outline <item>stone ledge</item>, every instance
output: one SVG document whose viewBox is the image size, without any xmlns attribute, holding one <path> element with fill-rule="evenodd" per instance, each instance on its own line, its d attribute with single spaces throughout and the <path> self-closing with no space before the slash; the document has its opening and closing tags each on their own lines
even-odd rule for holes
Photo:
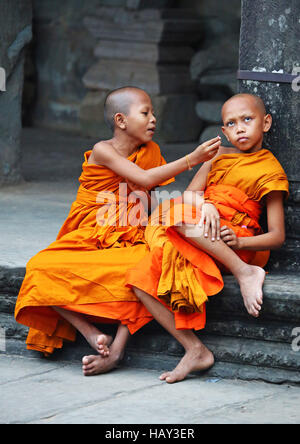
<svg viewBox="0 0 300 444">
<path fill-rule="evenodd" d="M 271 321 L 284 323 L 284 325 L 290 325 L 295 326 L 300 325 L 300 277 L 293 274 L 268 274 L 264 286 L 264 303 L 259 320 L 255 320 L 255 325 L 258 327 L 260 322 Z M 236 320 L 254 320 L 248 314 L 245 309 L 238 285 L 232 276 L 224 276 L 224 288 L 222 292 L 210 298 L 207 307 L 208 319 L 225 320 L 225 322 Z M 13 312 L 15 301 L 25 274 L 25 268 L 3 267 L 0 266 L 0 312 L 11 313 Z M 284 332 L 282 339 L 287 335 Z"/>
</svg>

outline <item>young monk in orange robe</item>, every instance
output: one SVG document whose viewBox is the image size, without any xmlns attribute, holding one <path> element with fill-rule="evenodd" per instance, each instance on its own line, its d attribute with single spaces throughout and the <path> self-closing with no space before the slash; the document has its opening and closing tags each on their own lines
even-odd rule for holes
<svg viewBox="0 0 300 444">
<path fill-rule="evenodd" d="M 83 358 L 83 371 L 86 376 L 105 372 L 116 366 L 123 353 L 128 337 L 152 319 L 151 315 L 129 288 L 124 286 L 126 270 L 139 262 L 149 251 L 144 238 L 145 227 L 142 215 L 138 223 L 130 223 L 136 219 L 136 210 L 141 211 L 139 203 L 130 197 L 126 183 L 134 182 L 142 190 L 171 182 L 173 177 L 188 168 L 190 162 L 195 165 L 213 157 L 220 145 L 219 137 L 207 142 L 195 149 L 189 156 L 189 163 L 184 157 L 166 165 L 158 146 L 152 141 L 156 122 L 150 97 L 144 91 L 137 88 L 121 88 L 108 95 L 105 106 L 105 117 L 114 133 L 113 139 L 97 143 L 92 150 L 86 152 L 76 201 L 72 204 L 70 212 L 58 235 L 57 240 L 30 260 L 27 265 L 26 274 L 16 304 L 15 315 L 17 321 L 30 327 L 27 342 L 27 348 L 40 351 L 47 355 L 63 345 L 63 340 L 75 340 L 75 329 L 80 331 L 98 354 Z M 115 321 L 120 323 L 114 340 L 97 329 L 93 322 Z"/>
<path fill-rule="evenodd" d="M 182 197 L 170 202 L 164 202 L 151 216 L 151 222 L 146 229 L 145 236 L 151 251 L 137 266 L 128 271 L 126 281 L 159 323 L 163 326 L 179 341 L 187 352 L 174 370 L 161 375 L 161 379 L 171 383 L 184 379 L 190 371 L 207 369 L 214 364 L 214 357 L 192 330 L 199 330 L 205 326 L 205 301 L 223 288 L 221 270 L 227 269 L 237 278 L 246 309 L 251 316 L 258 317 L 263 300 L 262 288 L 266 274 L 262 267 L 267 263 L 270 249 L 280 248 L 285 238 L 283 199 L 288 193 L 288 182 L 284 170 L 270 151 L 262 148 L 263 136 L 271 127 L 272 119 L 266 112 L 263 102 L 259 97 L 247 94 L 235 95 L 225 103 L 222 110 L 223 131 L 234 148 L 221 147 L 215 157 L 202 166 Z M 268 233 L 263 233 L 259 223 L 259 217 L 265 204 L 267 209 Z M 204 191 L 204 198 L 198 207 L 195 203 L 199 192 Z"/>
</svg>

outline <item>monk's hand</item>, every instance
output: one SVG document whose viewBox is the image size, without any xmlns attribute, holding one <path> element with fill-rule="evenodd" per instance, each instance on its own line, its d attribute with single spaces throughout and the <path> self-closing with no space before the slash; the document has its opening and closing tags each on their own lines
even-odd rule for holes
<svg viewBox="0 0 300 444">
<path fill-rule="evenodd" d="M 204 230 L 204 237 L 208 238 L 210 231 L 211 241 L 220 240 L 220 218 L 219 213 L 215 206 L 212 203 L 204 202 L 202 206 L 201 214 L 201 218 L 198 226 L 202 228 L 205 223 Z"/>
<path fill-rule="evenodd" d="M 205 162 L 212 159 L 217 153 L 221 144 L 221 138 L 222 137 L 218 136 L 217 137 L 209 140 L 200 145 L 190 154 L 189 155 L 192 165 L 197 165 L 197 164 Z"/>
<path fill-rule="evenodd" d="M 233 249 L 238 249 L 240 248 L 239 243 L 239 238 L 238 238 L 233 230 L 226 226 L 223 226 L 220 231 L 220 235 L 223 242 Z"/>
</svg>

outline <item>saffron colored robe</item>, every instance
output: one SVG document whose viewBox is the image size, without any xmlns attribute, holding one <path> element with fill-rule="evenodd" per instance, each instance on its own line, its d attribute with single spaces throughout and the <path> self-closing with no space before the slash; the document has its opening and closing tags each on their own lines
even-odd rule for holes
<svg viewBox="0 0 300 444">
<path fill-rule="evenodd" d="M 174 227 L 183 223 L 194 224 L 199 223 L 201 216 L 201 206 L 196 207 L 182 203 L 182 196 L 174 200 L 163 202 L 160 207 L 156 209 L 146 229 L 145 236 L 151 251 L 139 264 L 127 271 L 126 285 L 130 287 L 134 286 L 150 294 L 161 302 L 174 313 L 176 329 L 193 329 L 198 330 L 204 328 L 206 320 L 205 304 L 210 296 L 215 295 L 223 289 L 223 282 L 221 271 L 225 271 L 223 266 L 199 248 L 195 247 L 178 234 Z M 212 163 L 212 167 L 207 179 L 207 183 L 204 197 L 213 203 L 219 211 L 221 226 L 226 225 L 232 229 L 238 237 L 246 237 L 261 234 L 262 230 L 259 224 L 259 220 L 264 204 L 264 197 L 269 193 L 276 190 L 285 192 L 288 196 L 289 189 L 287 177 L 279 162 L 269 150 L 263 149 L 254 153 L 230 153 L 221 155 Z M 237 250 L 236 253 L 247 263 L 264 267 L 268 261 L 269 251 L 248 251 Z"/>
<path fill-rule="evenodd" d="M 139 201 L 128 198 L 130 190 L 121 177 L 105 167 L 87 163 L 92 151 L 86 151 L 76 201 L 72 204 L 69 214 L 58 235 L 56 241 L 33 257 L 26 266 L 26 274 L 19 293 L 15 309 L 16 320 L 30 328 L 26 343 L 28 349 L 38 350 L 47 355 L 63 345 L 63 340 L 75 341 L 75 329 L 50 307 L 57 306 L 87 315 L 90 320 L 96 322 L 120 322 L 128 327 L 132 334 L 151 320 L 152 316 L 138 300 L 130 288 L 125 286 L 125 277 L 127 269 L 138 263 L 149 251 L 144 236 L 148 215 Z M 137 149 L 128 159 L 144 169 L 157 167 L 166 163 L 157 144 L 151 142 Z M 175 181 L 171 179 L 161 185 Z"/>
</svg>

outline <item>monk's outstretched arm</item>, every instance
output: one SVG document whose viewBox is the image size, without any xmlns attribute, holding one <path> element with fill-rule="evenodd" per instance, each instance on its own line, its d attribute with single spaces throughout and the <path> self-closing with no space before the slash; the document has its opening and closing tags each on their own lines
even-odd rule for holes
<svg viewBox="0 0 300 444">
<path fill-rule="evenodd" d="M 96 160 L 97 164 L 105 166 L 124 178 L 138 185 L 151 189 L 156 186 L 188 169 L 189 163 L 192 167 L 214 157 L 221 143 L 219 136 L 206 142 L 196 148 L 192 153 L 188 154 L 188 162 L 185 156 L 177 160 L 161 166 L 145 170 L 139 167 L 129 160 L 119 155 L 113 148 L 107 147 L 107 144 L 94 151 L 94 156 Z"/>
</svg>

